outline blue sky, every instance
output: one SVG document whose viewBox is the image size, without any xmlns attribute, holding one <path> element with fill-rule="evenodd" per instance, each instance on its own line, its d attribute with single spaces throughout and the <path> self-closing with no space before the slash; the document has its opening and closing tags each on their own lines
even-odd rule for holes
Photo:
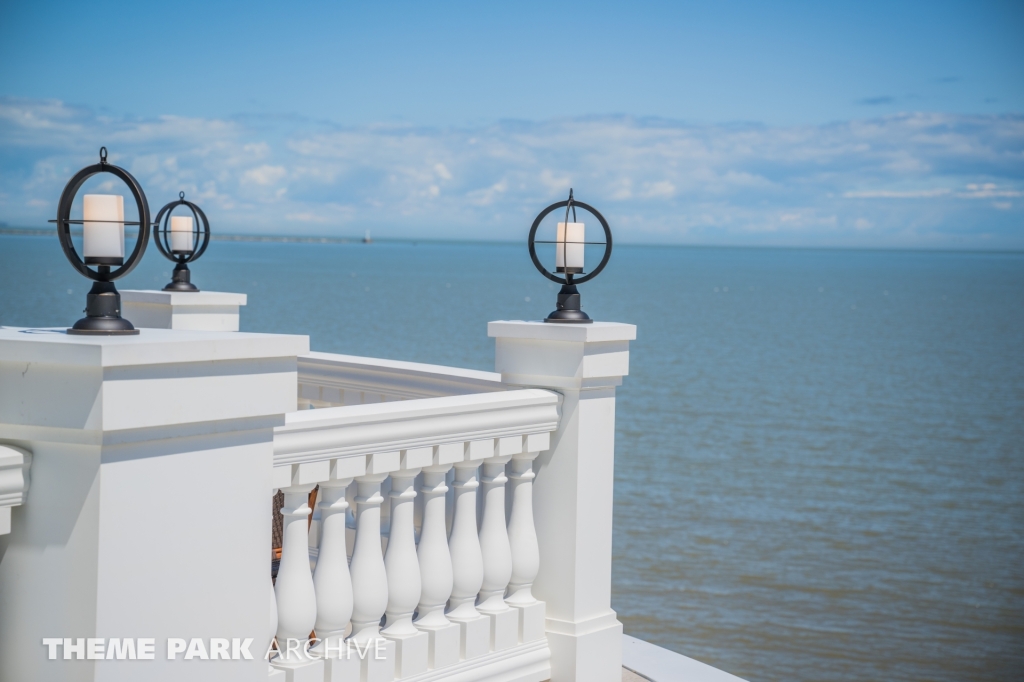
<svg viewBox="0 0 1024 682">
<path fill-rule="evenodd" d="M 22 3 L 2 2 L 0 23 L 0 222 L 36 226 L 51 217 L 63 183 L 78 167 L 93 161 L 101 143 L 139 178 L 157 207 L 183 189 L 206 206 L 216 228 L 233 232 L 360 234 L 366 228 L 381 236 L 517 239 L 537 211 L 575 186 L 578 196 L 604 210 L 622 241 L 666 243 L 1024 248 L 1024 4 L 991 2 L 591 3 Z"/>
</svg>

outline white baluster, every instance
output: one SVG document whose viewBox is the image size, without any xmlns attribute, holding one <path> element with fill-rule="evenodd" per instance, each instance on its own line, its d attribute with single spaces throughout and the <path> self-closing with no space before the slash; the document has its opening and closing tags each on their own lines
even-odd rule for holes
<svg viewBox="0 0 1024 682">
<path fill-rule="evenodd" d="M 315 485 L 309 484 L 283 488 L 285 500 L 281 513 L 284 519 L 282 553 L 275 587 L 278 615 L 277 635 L 280 654 L 273 664 L 279 667 L 297 667 L 307 664 L 310 660 L 304 648 L 316 620 L 316 598 L 309 563 L 307 526 L 311 510 L 308 504 L 308 495 Z"/>
<path fill-rule="evenodd" d="M 316 653 L 325 659 L 326 680 L 358 679 L 360 668 L 358 658 L 347 656 L 347 645 L 344 640 L 353 610 L 353 591 L 348 562 L 346 532 L 346 513 L 349 507 L 346 492 L 353 478 L 343 478 L 320 483 L 319 509 L 321 517 L 319 552 L 313 578 L 316 591 L 317 606 L 316 635 L 320 641 L 315 649 Z"/>
<path fill-rule="evenodd" d="M 480 536 L 483 564 L 483 581 L 479 597 L 478 608 L 482 611 L 503 611 L 508 609 L 504 599 L 504 594 L 512 573 L 511 551 L 506 527 L 505 510 L 505 485 L 508 480 L 505 475 L 505 464 L 509 461 L 510 457 L 497 457 L 486 460 L 483 465 L 482 487 L 483 491 L 483 516 L 481 524 Z"/>
<path fill-rule="evenodd" d="M 373 474 L 357 477 L 356 516 L 356 534 L 350 569 L 354 593 L 354 604 L 352 618 L 352 639 L 364 644 L 378 638 L 380 621 L 385 612 L 388 601 L 388 586 L 381 546 L 380 519 L 380 507 L 383 501 L 380 491 L 382 482 L 387 474 Z"/>
<path fill-rule="evenodd" d="M 419 618 L 415 623 L 422 628 L 438 628 L 447 626 L 450 622 L 444 614 L 444 610 L 453 588 L 453 568 L 447 540 L 445 499 L 448 488 L 445 484 L 445 478 L 452 465 L 430 466 L 424 469 L 421 491 L 423 498 L 423 519 L 419 546 L 417 551 L 421 572 L 421 596 L 418 608 Z"/>
<path fill-rule="evenodd" d="M 385 627 L 381 634 L 396 643 L 396 677 L 405 678 L 427 671 L 429 636 L 414 626 L 412 619 L 421 595 L 421 575 L 415 539 L 414 516 L 415 496 L 415 480 L 420 470 L 413 468 L 392 472 L 390 479 L 390 496 L 391 504 L 389 537 L 384 561 L 387 574 L 388 596 Z"/>
<path fill-rule="evenodd" d="M 388 584 L 382 549 L 381 520 L 380 508 L 383 501 L 380 484 L 387 478 L 387 473 L 378 471 L 356 478 L 357 487 L 356 504 L 356 528 L 354 546 L 350 569 L 352 578 L 354 602 L 350 651 L 360 659 L 360 679 L 365 682 L 390 681 L 395 677 L 396 644 L 380 636 L 380 622 L 388 603 Z M 374 463 L 374 455 L 369 458 L 368 464 Z"/>
<path fill-rule="evenodd" d="M 423 468 L 420 490 L 422 501 L 422 519 L 420 540 L 417 552 L 420 567 L 422 588 L 415 625 L 429 635 L 428 664 L 432 670 L 458 663 L 460 653 L 459 638 L 460 628 L 446 617 L 444 611 L 453 589 L 453 575 L 452 560 L 448 545 L 446 512 L 447 474 L 452 468 L 452 464 L 443 464 Z"/>
<path fill-rule="evenodd" d="M 505 475 L 505 466 L 511 456 L 489 458 L 484 461 L 482 481 L 483 495 L 482 505 L 483 509 L 480 531 L 480 541 L 483 563 L 483 580 L 477 609 L 490 620 L 490 649 L 494 651 L 510 648 L 518 644 L 518 613 L 509 608 L 503 597 L 512 573 L 512 560 L 505 513 L 505 486 L 508 480 Z"/>
<path fill-rule="evenodd" d="M 412 617 L 421 595 L 421 579 L 415 540 L 413 509 L 416 494 L 414 484 L 418 469 L 395 472 L 391 475 L 391 492 L 390 535 L 384 561 L 387 575 L 388 599 L 384 635 L 410 635 L 419 633 L 412 623 Z"/>
<path fill-rule="evenodd" d="M 487 653 L 489 646 L 489 622 L 477 611 L 475 603 L 483 581 L 483 562 L 477 527 L 477 502 L 476 495 L 479 484 L 477 480 L 478 462 L 464 461 L 455 464 L 454 495 L 454 507 L 449 545 L 453 569 L 453 587 L 448 618 L 458 623 L 461 629 L 460 649 L 462 658 L 466 659 Z"/>
<path fill-rule="evenodd" d="M 353 479 L 342 479 L 320 483 L 321 502 L 319 506 L 321 514 L 320 541 L 319 552 L 313 580 L 316 593 L 317 613 L 315 628 L 318 639 L 335 650 L 342 644 L 353 610 L 353 592 L 347 557 L 345 519 L 348 504 L 344 492 Z"/>
<path fill-rule="evenodd" d="M 534 522 L 533 507 L 533 460 L 538 456 L 539 452 L 525 452 L 514 456 L 509 467 L 511 483 L 511 510 L 508 527 L 512 561 L 512 571 L 506 602 L 519 612 L 519 642 L 527 642 L 544 637 L 545 617 L 545 605 L 532 595 L 532 586 L 540 567 L 539 546 Z"/>
</svg>

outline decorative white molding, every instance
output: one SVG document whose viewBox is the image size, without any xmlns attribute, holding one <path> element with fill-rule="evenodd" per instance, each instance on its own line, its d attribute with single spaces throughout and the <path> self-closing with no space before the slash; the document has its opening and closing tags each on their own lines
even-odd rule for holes
<svg viewBox="0 0 1024 682">
<path fill-rule="evenodd" d="M 32 458 L 30 453 L 20 448 L 9 445 L 0 445 L 0 536 L 11 532 L 11 507 L 23 505 L 30 485 L 30 470 Z"/>
<path fill-rule="evenodd" d="M 340 406 L 502 391 L 507 390 L 497 373 L 434 365 L 318 352 L 311 352 L 299 358 L 299 399 L 320 406 Z"/>
<path fill-rule="evenodd" d="M 403 451 L 442 446 L 462 450 L 471 443 L 506 438 L 533 437 L 544 446 L 526 448 L 540 451 L 547 448 L 547 435 L 558 427 L 558 395 L 544 390 L 523 390 L 416 400 L 407 402 L 337 407 L 293 412 L 286 415 L 286 424 L 274 429 L 274 467 L 325 462 L 360 455 L 385 458 L 392 452 L 396 458 Z M 317 472 L 307 466 L 310 478 L 301 482 L 317 482 L 332 478 L 326 466 Z M 292 485 L 294 470 L 282 485 Z"/>
</svg>

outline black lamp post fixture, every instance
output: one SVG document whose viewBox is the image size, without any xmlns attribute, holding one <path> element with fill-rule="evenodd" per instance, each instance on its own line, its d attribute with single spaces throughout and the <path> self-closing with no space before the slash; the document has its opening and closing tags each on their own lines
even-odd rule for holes
<svg viewBox="0 0 1024 682">
<path fill-rule="evenodd" d="M 143 256 L 149 237 L 150 217 L 149 206 L 141 186 L 129 172 L 115 165 L 107 163 L 107 150 L 103 146 L 100 150 L 100 163 L 83 168 L 68 182 L 60 198 L 56 223 L 60 243 L 65 255 L 77 271 L 94 282 L 87 296 L 86 316 L 66 331 L 70 334 L 95 335 L 130 335 L 140 333 L 130 322 L 121 317 L 121 300 L 113 282 L 131 272 Z M 123 197 L 119 195 L 86 194 L 83 198 L 83 220 L 70 219 L 72 205 L 79 190 L 86 180 L 100 173 L 110 173 L 127 185 L 136 203 L 139 222 L 124 222 Z M 129 257 L 125 260 L 124 225 L 138 225 L 138 232 L 135 245 Z M 70 231 L 73 224 L 83 226 L 83 259 L 75 250 Z"/>
<path fill-rule="evenodd" d="M 172 276 L 172 281 L 163 288 L 164 291 L 199 292 L 198 288 L 190 282 L 190 274 L 188 263 L 195 261 L 205 252 L 210 238 L 210 229 L 206 214 L 195 204 L 184 199 L 184 192 L 179 192 L 179 200 L 169 203 L 159 210 L 154 223 L 154 241 L 161 254 L 176 264 Z M 190 209 L 192 216 L 171 216 L 172 211 L 179 206 L 185 206 Z M 201 235 L 203 241 L 197 247 Z M 202 230 L 198 227 L 202 222 Z"/>
<path fill-rule="evenodd" d="M 594 321 L 581 308 L 577 286 L 596 277 L 607 266 L 612 250 L 612 236 L 610 228 L 604 217 L 593 207 L 575 200 L 571 189 L 567 201 L 554 203 L 543 210 L 534 221 L 529 234 L 528 241 L 530 256 L 538 271 L 549 279 L 562 285 L 557 298 L 557 309 L 549 314 L 544 321 L 550 323 L 590 323 Z M 576 207 L 586 211 L 597 218 L 603 229 L 605 241 L 589 242 L 584 239 L 584 223 L 576 221 Z M 565 207 L 565 222 L 558 223 L 555 241 L 536 240 L 536 233 L 544 218 L 554 211 Z M 584 273 L 584 251 L 587 244 L 604 244 L 605 248 L 600 264 L 590 273 Z M 546 269 L 539 259 L 536 250 L 535 244 L 556 244 L 556 267 L 553 272 Z M 568 221 L 571 209 L 573 221 Z"/>
</svg>

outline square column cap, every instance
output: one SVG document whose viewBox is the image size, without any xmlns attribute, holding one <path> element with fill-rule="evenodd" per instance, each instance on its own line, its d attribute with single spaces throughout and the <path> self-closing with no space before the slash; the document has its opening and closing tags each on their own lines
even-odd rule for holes
<svg viewBox="0 0 1024 682">
<path fill-rule="evenodd" d="M 582 342 L 586 343 L 616 341 L 631 341 L 636 339 L 636 326 L 631 324 L 597 321 L 587 324 L 548 323 L 541 321 L 493 321 L 488 323 L 488 337 Z"/>
<path fill-rule="evenodd" d="M 629 368 L 629 342 L 636 339 L 636 325 L 608 322 L 596 322 L 589 324 L 564 324 L 535 321 L 493 321 L 488 324 L 488 336 L 496 338 L 495 370 L 502 374 L 502 382 L 512 385 L 574 390 L 608 388 L 620 385 Z"/>
<path fill-rule="evenodd" d="M 64 328 L 24 328 L 2 327 L 0 331 L 0 361 L 8 362 L 101 367 L 115 367 L 255 359 L 261 358 L 296 357 L 309 352 L 309 336 L 226 332 L 193 331 L 158 329 L 143 329 L 137 336 L 101 336 L 67 335 Z"/>
</svg>

